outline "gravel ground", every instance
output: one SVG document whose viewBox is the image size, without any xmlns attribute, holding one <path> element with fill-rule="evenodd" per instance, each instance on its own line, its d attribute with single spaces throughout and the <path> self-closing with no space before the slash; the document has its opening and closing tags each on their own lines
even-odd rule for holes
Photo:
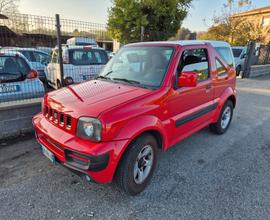
<svg viewBox="0 0 270 220">
<path fill-rule="evenodd" d="M 0 143 L 0 219 L 118 219 L 264 219 L 269 219 L 270 213 L 270 86 L 270 77 L 260 77 L 262 78 L 238 80 L 238 102 L 233 121 L 230 128 L 224 136 L 218 136 L 211 134 L 207 128 L 181 142 L 160 156 L 157 169 L 151 183 L 145 192 L 135 197 L 126 196 L 112 184 L 108 185 L 89 184 L 60 165 L 53 166 L 39 151 L 35 139 L 27 136 L 9 143 Z"/>
</svg>

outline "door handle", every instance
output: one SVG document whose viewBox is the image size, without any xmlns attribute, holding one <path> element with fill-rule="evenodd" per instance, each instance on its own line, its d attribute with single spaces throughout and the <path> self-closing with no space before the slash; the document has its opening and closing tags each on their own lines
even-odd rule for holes
<svg viewBox="0 0 270 220">
<path fill-rule="evenodd" d="M 211 91 L 212 87 L 212 86 L 213 85 L 210 84 L 206 85 L 206 91 L 207 93 Z"/>
</svg>

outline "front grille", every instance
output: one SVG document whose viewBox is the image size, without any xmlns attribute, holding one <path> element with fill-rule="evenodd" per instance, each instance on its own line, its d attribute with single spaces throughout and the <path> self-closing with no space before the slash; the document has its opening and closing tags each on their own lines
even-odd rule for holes
<svg viewBox="0 0 270 220">
<path fill-rule="evenodd" d="M 67 127 L 70 128 L 71 128 L 72 123 L 72 119 L 71 116 L 67 116 L 66 123 Z"/>
<path fill-rule="evenodd" d="M 72 126 L 73 118 L 69 115 L 62 113 L 64 112 L 59 112 L 56 110 L 48 106 L 45 106 L 44 116 L 49 120 L 55 124 L 57 124 L 61 126 L 62 127 L 64 127 L 69 130 L 73 127 Z"/>
<path fill-rule="evenodd" d="M 63 126 L 64 125 L 64 121 L 65 115 L 62 113 L 60 113 L 60 125 Z"/>
</svg>

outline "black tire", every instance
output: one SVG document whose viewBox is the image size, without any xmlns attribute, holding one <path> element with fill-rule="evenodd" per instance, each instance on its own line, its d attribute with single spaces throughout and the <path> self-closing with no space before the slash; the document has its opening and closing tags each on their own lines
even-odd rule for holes
<svg viewBox="0 0 270 220">
<path fill-rule="evenodd" d="M 231 100 L 227 100 L 222 109 L 220 113 L 220 115 L 218 121 L 215 123 L 210 125 L 210 130 L 214 133 L 220 135 L 224 134 L 228 129 L 230 125 L 231 121 L 233 117 L 233 108 L 234 110 L 233 104 Z M 222 122 L 224 113 L 228 108 L 230 108 L 231 114 L 230 113 L 230 118 L 226 127 L 222 126 Z"/>
<path fill-rule="evenodd" d="M 150 182 L 151 179 L 157 163 L 158 148 L 158 144 L 157 141 L 152 135 L 148 134 L 145 134 L 140 136 L 132 142 L 123 156 L 118 166 L 115 177 L 116 184 L 127 194 L 133 196 L 138 194 L 144 190 Z M 153 160 L 151 168 L 149 173 L 146 178 L 143 182 L 139 184 L 135 182 L 134 171 L 134 169 L 136 165 L 137 158 L 142 150 L 147 146 L 151 146 L 151 147 L 153 154 Z"/>
<path fill-rule="evenodd" d="M 236 76 L 240 76 L 241 70 L 241 66 L 237 66 L 236 69 Z"/>
</svg>

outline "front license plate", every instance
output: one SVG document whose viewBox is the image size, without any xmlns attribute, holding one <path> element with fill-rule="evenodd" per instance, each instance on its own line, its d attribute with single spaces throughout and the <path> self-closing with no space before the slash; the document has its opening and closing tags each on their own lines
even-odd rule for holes
<svg viewBox="0 0 270 220">
<path fill-rule="evenodd" d="M 14 85 L 10 86 L 8 85 L 0 85 L 0 93 L 12 93 L 17 92 L 19 91 L 19 87 L 18 85 Z"/>
<path fill-rule="evenodd" d="M 44 155 L 53 163 L 55 163 L 55 158 L 54 154 L 45 147 L 46 146 L 41 145 L 41 149 L 43 154 Z"/>
</svg>

